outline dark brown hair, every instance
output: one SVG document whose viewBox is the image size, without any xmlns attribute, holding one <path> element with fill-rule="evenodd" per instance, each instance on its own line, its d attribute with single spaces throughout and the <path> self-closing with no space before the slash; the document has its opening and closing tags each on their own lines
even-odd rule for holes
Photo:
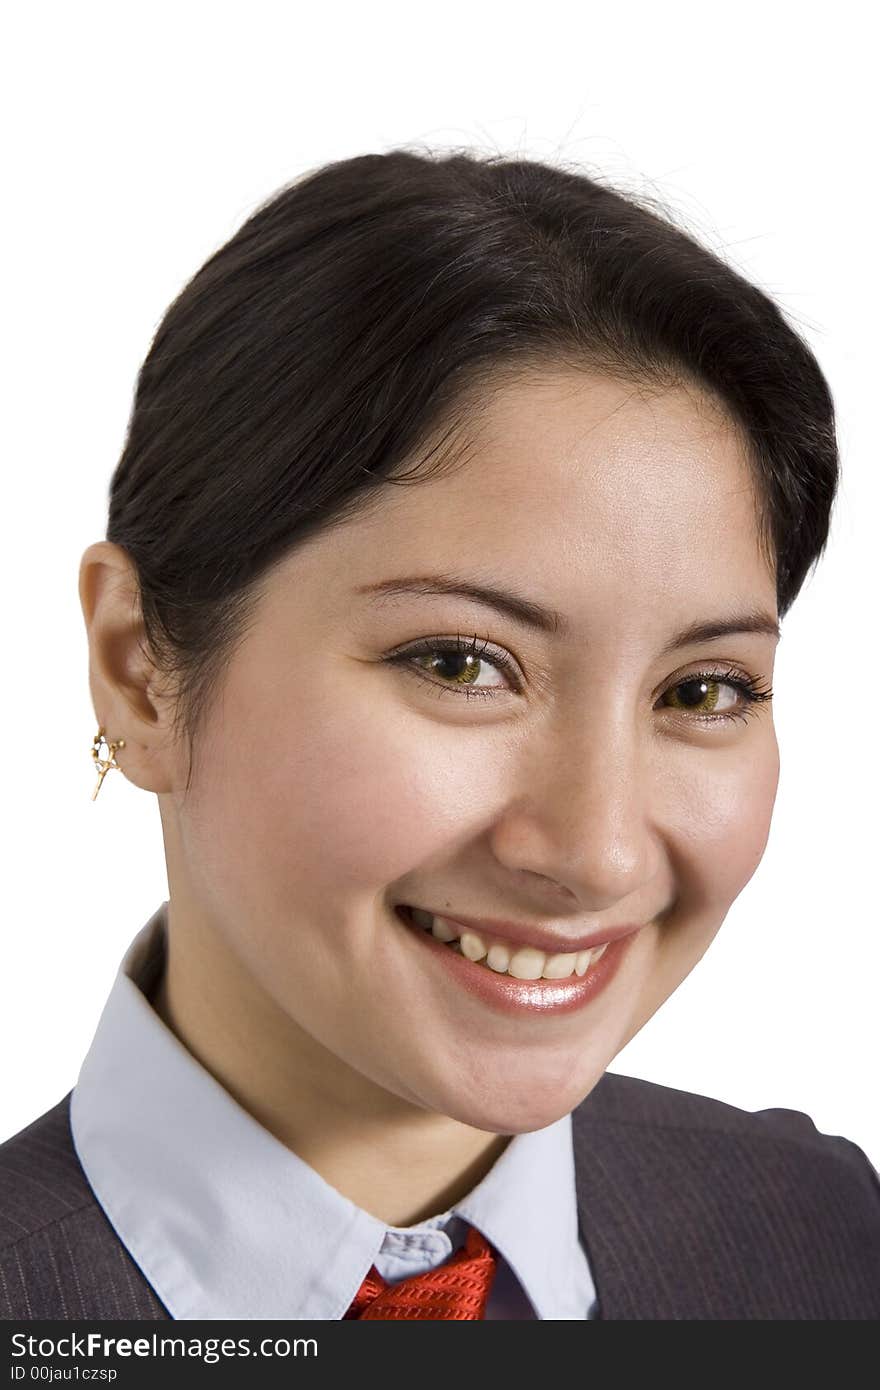
<svg viewBox="0 0 880 1390">
<path fill-rule="evenodd" d="M 778 616 L 784 616 L 827 542 L 839 470 L 832 394 L 813 354 L 770 297 L 650 205 L 583 173 L 529 159 L 399 150 L 344 159 L 305 174 L 264 202 L 192 278 L 165 313 L 140 371 L 124 448 L 110 484 L 107 539 L 125 547 L 137 570 L 145 638 L 152 660 L 175 679 L 177 723 L 192 743 L 217 681 L 247 626 L 270 570 L 300 541 L 380 500 L 384 485 L 413 482 L 465 459 L 468 420 L 499 384 L 538 366 L 570 366 L 607 373 L 653 391 L 686 384 L 721 406 L 742 436 L 753 472 L 760 546 L 776 579 Z"/>
</svg>

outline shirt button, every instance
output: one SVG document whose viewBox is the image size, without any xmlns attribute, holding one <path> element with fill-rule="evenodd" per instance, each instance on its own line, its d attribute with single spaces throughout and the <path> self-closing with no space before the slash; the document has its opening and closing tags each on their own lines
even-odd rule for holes
<svg viewBox="0 0 880 1390">
<path fill-rule="evenodd" d="M 445 1232 L 404 1233 L 387 1231 L 383 1240 L 382 1253 L 401 1259 L 420 1260 L 425 1256 L 431 1259 L 445 1259 L 452 1251 L 452 1244 Z"/>
</svg>

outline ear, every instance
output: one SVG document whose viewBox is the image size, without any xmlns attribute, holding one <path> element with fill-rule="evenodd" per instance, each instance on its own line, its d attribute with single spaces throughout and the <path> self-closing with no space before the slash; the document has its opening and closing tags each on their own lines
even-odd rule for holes
<svg viewBox="0 0 880 1390">
<path fill-rule="evenodd" d="M 147 653 L 141 609 L 140 590 L 136 568 L 126 549 L 114 543 L 102 541 L 89 546 L 80 559 L 79 594 L 88 636 L 90 688 L 98 726 L 103 726 L 108 740 L 125 739 L 125 746 L 115 757 L 126 778 L 142 788 L 159 794 L 172 791 L 180 769 L 179 748 L 172 742 L 170 694 Z"/>
</svg>

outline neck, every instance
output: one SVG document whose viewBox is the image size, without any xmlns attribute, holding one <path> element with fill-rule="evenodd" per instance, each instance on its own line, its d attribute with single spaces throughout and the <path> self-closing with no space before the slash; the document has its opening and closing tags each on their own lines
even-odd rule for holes
<svg viewBox="0 0 880 1390">
<path fill-rule="evenodd" d="M 509 1136 L 482 1131 L 414 1105 L 378 1085 L 326 1049 L 285 1014 L 216 935 L 187 924 L 169 921 L 165 966 L 149 994 L 155 1012 L 193 1056 L 251 1116 L 345 1197 L 390 1226 L 410 1226 L 448 1209 L 467 1194 L 486 1175 L 511 1140 Z"/>
</svg>

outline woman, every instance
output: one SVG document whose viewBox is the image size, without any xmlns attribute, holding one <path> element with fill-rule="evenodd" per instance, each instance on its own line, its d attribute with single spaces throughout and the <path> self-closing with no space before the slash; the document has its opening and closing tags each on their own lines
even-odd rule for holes
<svg viewBox="0 0 880 1390">
<path fill-rule="evenodd" d="M 816 360 L 768 297 L 656 213 L 586 176 L 530 161 L 390 152 L 321 167 L 271 198 L 197 273 L 165 315 L 141 370 L 125 448 L 111 483 L 107 538 L 86 549 L 79 574 L 96 719 L 97 794 L 113 767 L 159 799 L 170 895 L 129 945 L 74 1091 L 2 1148 L 0 1302 L 6 1318 L 866 1318 L 880 1315 L 880 1186 L 864 1153 L 790 1109 L 751 1112 L 605 1070 L 700 960 L 765 851 L 780 766 L 770 704 L 778 626 L 825 546 L 838 472 L 832 399 Z"/>
</svg>

